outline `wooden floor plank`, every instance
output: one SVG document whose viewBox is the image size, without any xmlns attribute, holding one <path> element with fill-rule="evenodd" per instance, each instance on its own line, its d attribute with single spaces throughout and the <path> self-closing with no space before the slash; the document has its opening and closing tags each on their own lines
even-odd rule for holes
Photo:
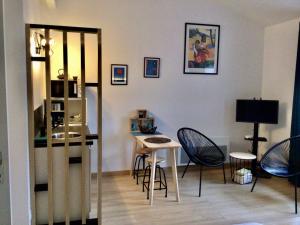
<svg viewBox="0 0 300 225">
<path fill-rule="evenodd" d="M 194 170 L 190 170 L 183 179 L 179 178 L 179 186 L 181 202 L 177 204 L 175 194 L 172 183 L 172 175 L 170 171 L 167 172 L 167 179 L 170 189 L 168 194 L 168 198 L 164 198 L 164 191 L 155 191 L 154 196 L 154 204 L 151 208 L 145 194 L 142 191 L 142 186 L 135 183 L 131 176 L 127 175 L 109 176 L 103 177 L 102 205 L 103 209 L 102 217 L 104 225 L 113 225 L 117 224 L 128 225 L 184 225 L 228 225 L 253 222 L 260 223 L 266 225 L 279 225 L 300 224 L 300 215 L 294 215 L 294 203 L 293 186 L 289 184 L 286 180 L 277 178 L 267 179 L 260 179 L 257 184 L 253 193 L 250 192 L 251 185 L 240 185 L 231 182 L 229 178 L 230 174 L 229 169 L 227 172 L 228 184 L 223 184 L 222 170 L 205 170 L 203 173 L 202 194 L 201 198 L 197 197 L 199 181 L 199 172 Z M 97 196 L 95 182 L 93 179 L 92 190 L 92 207 L 95 208 Z"/>
</svg>

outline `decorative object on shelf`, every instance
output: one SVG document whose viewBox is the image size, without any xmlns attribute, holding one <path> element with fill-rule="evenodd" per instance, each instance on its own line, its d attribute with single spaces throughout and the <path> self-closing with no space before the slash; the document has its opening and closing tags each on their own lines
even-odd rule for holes
<svg viewBox="0 0 300 225">
<path fill-rule="evenodd" d="M 79 113 L 77 114 L 71 115 L 69 120 L 71 124 L 72 123 L 81 122 L 81 114 Z"/>
<path fill-rule="evenodd" d="M 112 64 L 111 67 L 111 85 L 127 85 L 128 83 L 128 65 L 118 64 Z"/>
<path fill-rule="evenodd" d="M 45 50 L 45 49 L 47 42 L 47 41 L 44 35 L 40 33 L 36 32 L 34 32 L 32 36 L 32 43 L 34 43 L 35 50 L 35 54 L 39 55 L 41 54 L 41 50 Z M 51 48 L 54 44 L 55 43 L 54 39 L 50 38 L 49 41 L 49 54 L 51 57 L 54 53 L 52 49 Z"/>
<path fill-rule="evenodd" d="M 146 118 L 133 118 L 129 119 L 131 120 L 131 131 L 136 132 L 134 131 L 139 132 L 140 130 L 141 132 L 140 127 L 143 127 L 143 129 L 150 129 L 154 127 L 154 118 L 150 117 Z"/>
<path fill-rule="evenodd" d="M 201 24 L 191 23 L 185 23 L 185 36 L 184 59 L 184 74 L 207 74 L 214 75 L 218 74 L 218 63 L 219 45 L 220 29 L 220 25 Z"/>
<path fill-rule="evenodd" d="M 139 130 L 138 122 L 138 118 L 131 118 L 130 121 L 130 128 L 131 132 L 138 132 Z"/>
<path fill-rule="evenodd" d="M 160 58 L 146 57 L 144 59 L 144 77 L 147 78 L 159 78 L 160 72 Z"/>
<path fill-rule="evenodd" d="M 130 119 L 130 122 L 131 132 L 141 132 L 147 134 L 154 134 L 156 131 L 157 127 L 154 127 L 154 118 L 150 116 L 148 116 L 147 110 L 143 109 L 139 109 L 138 111 L 137 109 L 137 116 L 133 118 Z"/>
<path fill-rule="evenodd" d="M 138 117 L 141 118 L 146 118 L 147 116 L 147 110 L 143 109 L 137 110 L 138 112 Z"/>
<path fill-rule="evenodd" d="M 158 126 L 152 127 L 144 126 L 140 125 L 139 128 L 141 132 L 141 133 L 148 134 L 155 134 L 157 127 Z"/>
<path fill-rule="evenodd" d="M 52 104 L 52 111 L 61 111 L 61 103 L 59 102 L 50 103 Z"/>
<path fill-rule="evenodd" d="M 57 78 L 61 80 L 65 79 L 64 78 L 64 69 L 60 69 L 58 70 L 58 74 Z"/>
</svg>

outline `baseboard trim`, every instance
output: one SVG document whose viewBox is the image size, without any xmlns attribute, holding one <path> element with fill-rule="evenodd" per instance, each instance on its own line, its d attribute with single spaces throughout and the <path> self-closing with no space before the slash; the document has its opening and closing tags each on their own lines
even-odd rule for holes
<svg viewBox="0 0 300 225">
<path fill-rule="evenodd" d="M 110 176 L 115 176 L 126 175 L 130 175 L 130 170 L 124 170 L 120 171 L 111 171 L 103 172 L 102 175 L 103 177 Z M 92 178 L 97 178 L 97 173 L 92 173 Z"/>
<path fill-rule="evenodd" d="M 123 170 L 121 171 L 111 171 L 103 172 L 102 175 L 103 177 L 110 176 L 117 176 L 126 175 L 130 175 L 131 171 L 129 170 Z M 199 170 L 199 166 L 195 165 L 190 165 L 188 169 L 189 170 Z M 184 165 L 179 165 L 181 166 L 177 166 L 177 171 L 179 172 L 183 172 L 185 167 L 187 167 Z M 213 168 L 203 167 L 204 171 L 206 169 L 212 170 L 216 169 L 220 169 L 219 167 L 215 168 Z M 225 163 L 225 168 L 228 169 L 230 168 L 230 164 L 229 163 Z M 170 167 L 165 167 L 163 168 L 167 171 L 171 171 L 171 167 L 169 166 Z M 97 178 L 97 173 L 92 173 L 92 178 Z"/>
</svg>

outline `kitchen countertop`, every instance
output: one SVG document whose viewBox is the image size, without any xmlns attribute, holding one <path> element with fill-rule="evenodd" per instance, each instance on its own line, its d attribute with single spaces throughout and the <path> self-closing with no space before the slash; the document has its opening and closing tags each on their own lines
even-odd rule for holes
<svg viewBox="0 0 300 225">
<path fill-rule="evenodd" d="M 47 137 L 45 136 L 40 136 L 40 134 L 38 134 L 34 139 L 34 147 L 37 148 L 42 148 L 47 147 Z M 98 139 L 98 135 L 96 134 L 90 134 L 88 127 L 87 126 L 86 144 L 87 145 L 93 145 L 93 140 L 97 140 Z M 73 141 L 69 142 L 69 146 L 79 146 L 81 145 L 81 141 L 71 140 Z M 65 143 L 63 142 L 54 142 L 53 144 L 52 142 L 52 147 L 61 147 L 65 146 Z M 80 127 L 79 128 L 80 130 Z"/>
</svg>

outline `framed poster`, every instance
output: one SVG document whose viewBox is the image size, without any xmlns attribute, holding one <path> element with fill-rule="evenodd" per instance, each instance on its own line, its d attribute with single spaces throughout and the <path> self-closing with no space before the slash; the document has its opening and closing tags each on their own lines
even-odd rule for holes
<svg viewBox="0 0 300 225">
<path fill-rule="evenodd" d="M 214 75 L 218 74 L 218 59 L 219 49 L 220 29 L 219 25 L 200 24 L 192 23 L 185 23 L 185 36 L 184 59 L 184 74 L 201 74 Z"/>
<path fill-rule="evenodd" d="M 118 64 L 112 64 L 111 67 L 111 84 L 114 85 L 127 85 L 128 83 L 128 65 Z"/>
<path fill-rule="evenodd" d="M 147 78 L 159 78 L 160 72 L 160 58 L 146 57 L 144 59 L 144 77 Z"/>
</svg>

